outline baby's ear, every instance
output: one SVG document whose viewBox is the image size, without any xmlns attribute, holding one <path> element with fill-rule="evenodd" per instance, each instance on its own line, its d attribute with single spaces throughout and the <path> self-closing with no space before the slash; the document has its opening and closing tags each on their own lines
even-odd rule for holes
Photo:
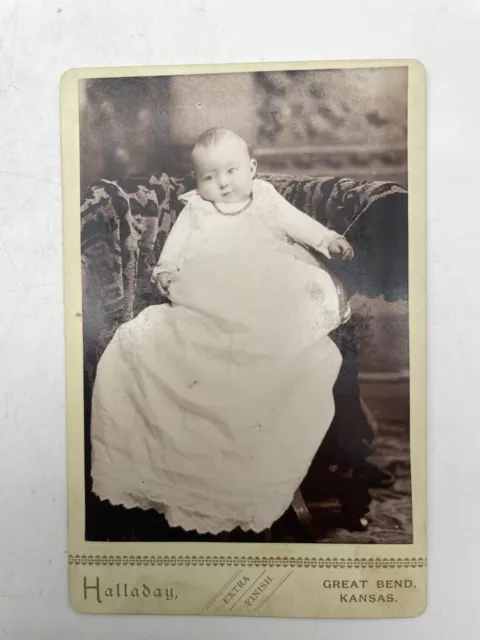
<svg viewBox="0 0 480 640">
<path fill-rule="evenodd" d="M 253 157 L 250 161 L 250 166 L 252 174 L 255 175 L 257 170 L 257 162 Z"/>
</svg>

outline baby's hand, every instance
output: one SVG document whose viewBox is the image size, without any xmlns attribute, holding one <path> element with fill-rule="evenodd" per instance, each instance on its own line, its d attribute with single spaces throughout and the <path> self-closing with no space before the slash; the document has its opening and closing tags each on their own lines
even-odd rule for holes
<svg viewBox="0 0 480 640">
<path fill-rule="evenodd" d="M 354 250 L 346 239 L 342 237 L 338 237 L 331 241 L 328 247 L 329 252 L 332 257 L 340 257 L 340 255 L 345 262 L 352 259 L 354 255 Z"/>
<path fill-rule="evenodd" d="M 164 297 L 168 296 L 169 288 L 172 281 L 172 274 L 168 272 L 162 272 L 158 274 L 156 281 L 160 292 Z"/>
</svg>

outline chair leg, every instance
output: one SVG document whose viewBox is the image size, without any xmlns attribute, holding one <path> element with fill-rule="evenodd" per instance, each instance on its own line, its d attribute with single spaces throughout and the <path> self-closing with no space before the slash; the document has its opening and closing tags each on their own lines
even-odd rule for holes
<svg viewBox="0 0 480 640">
<path fill-rule="evenodd" d="M 376 434 L 378 433 L 378 423 L 369 407 L 367 403 L 364 399 L 360 393 L 359 399 L 361 408 L 367 420 L 371 427 L 373 433 Z"/>
<path fill-rule="evenodd" d="M 299 487 L 295 493 L 292 502 L 292 507 L 301 525 L 306 532 L 314 539 L 316 538 L 314 530 L 313 519 L 312 515 L 309 510 L 306 504 L 301 491 Z"/>
</svg>

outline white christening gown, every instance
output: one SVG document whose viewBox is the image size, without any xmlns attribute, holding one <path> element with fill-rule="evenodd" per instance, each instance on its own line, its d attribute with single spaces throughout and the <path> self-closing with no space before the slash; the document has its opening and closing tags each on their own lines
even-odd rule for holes
<svg viewBox="0 0 480 640">
<path fill-rule="evenodd" d="M 91 426 L 93 491 L 101 498 L 120 505 L 162 511 L 170 525 L 214 534 L 240 527 L 258 532 L 270 526 L 287 509 L 331 423 L 334 412 L 332 390 L 341 362 L 340 353 L 327 334 L 340 324 L 339 301 L 335 287 L 327 272 L 295 256 L 292 243 L 298 243 L 328 254 L 328 243 L 338 235 L 288 204 L 267 182 L 255 180 L 251 205 L 238 215 L 224 215 L 193 191 L 167 240 L 156 271 L 169 270 L 173 275 L 169 293 L 171 304 L 153 305 L 119 328 L 100 360 L 94 389 Z"/>
</svg>

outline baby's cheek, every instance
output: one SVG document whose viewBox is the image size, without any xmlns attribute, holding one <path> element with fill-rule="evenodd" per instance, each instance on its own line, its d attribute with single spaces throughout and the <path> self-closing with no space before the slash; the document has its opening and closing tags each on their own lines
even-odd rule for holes
<svg viewBox="0 0 480 640">
<path fill-rule="evenodd" d="M 205 199 L 208 200 L 215 200 L 215 189 L 214 185 L 202 185 L 198 190 L 200 195 Z"/>
</svg>

